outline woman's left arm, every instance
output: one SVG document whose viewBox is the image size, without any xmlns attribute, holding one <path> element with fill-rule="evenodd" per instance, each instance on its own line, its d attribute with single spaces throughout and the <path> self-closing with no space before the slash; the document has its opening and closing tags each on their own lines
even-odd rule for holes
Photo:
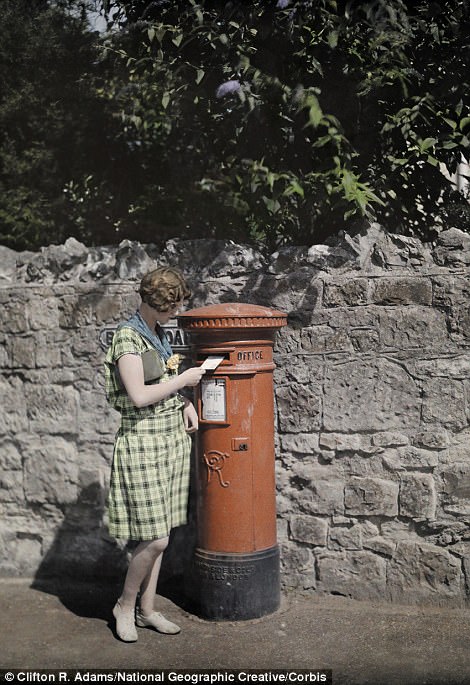
<svg viewBox="0 0 470 685">
<path fill-rule="evenodd" d="M 187 433 L 192 433 L 198 431 L 198 416 L 196 411 L 191 401 L 185 397 L 184 398 L 183 418 L 185 429 Z"/>
</svg>

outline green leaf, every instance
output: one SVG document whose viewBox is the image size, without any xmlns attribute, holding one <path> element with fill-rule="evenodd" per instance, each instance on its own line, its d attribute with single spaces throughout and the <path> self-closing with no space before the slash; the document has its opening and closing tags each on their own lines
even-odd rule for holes
<svg viewBox="0 0 470 685">
<path fill-rule="evenodd" d="M 323 117 L 323 113 L 321 108 L 317 97 L 313 94 L 308 94 L 306 105 L 309 110 L 309 124 L 316 128 L 321 122 Z"/>
<path fill-rule="evenodd" d="M 147 32 L 150 43 L 151 42 L 154 40 L 156 33 L 155 29 L 153 28 L 149 28 Z"/>
<path fill-rule="evenodd" d="M 439 161 L 435 158 L 430 155 L 428 155 L 426 159 L 427 163 L 435 167 L 438 167 L 439 165 Z"/>
<path fill-rule="evenodd" d="M 270 213 L 274 214 L 278 212 L 280 208 L 280 204 L 278 200 L 274 200 L 267 197 L 263 195 L 262 199 L 266 207 Z"/>
<path fill-rule="evenodd" d="M 421 152 L 424 152 L 431 147 L 433 147 L 437 141 L 435 138 L 425 138 L 427 139 L 417 141 Z"/>
<path fill-rule="evenodd" d="M 443 117 L 444 120 L 454 131 L 457 127 L 457 122 L 446 117 Z"/>
<path fill-rule="evenodd" d="M 463 118 L 462 118 L 459 124 L 459 127 L 462 132 L 466 126 L 470 125 L 470 117 L 465 117 Z"/>
<path fill-rule="evenodd" d="M 203 69 L 198 69 L 197 72 L 196 79 L 196 83 L 199 84 L 202 80 L 204 78 L 205 72 Z"/>
<path fill-rule="evenodd" d="M 338 41 L 339 36 L 338 31 L 334 30 L 329 33 L 327 38 L 329 46 L 329 47 L 333 49 L 337 47 Z"/>
<path fill-rule="evenodd" d="M 286 196 L 289 196 L 293 194 L 297 194 L 303 198 L 304 198 L 305 192 L 304 194 L 304 189 L 302 187 L 298 182 L 294 180 L 287 186 L 283 194 Z"/>
<path fill-rule="evenodd" d="M 157 30 L 155 35 L 156 35 L 157 40 L 161 43 L 167 31 L 165 28 L 161 28 Z"/>
</svg>

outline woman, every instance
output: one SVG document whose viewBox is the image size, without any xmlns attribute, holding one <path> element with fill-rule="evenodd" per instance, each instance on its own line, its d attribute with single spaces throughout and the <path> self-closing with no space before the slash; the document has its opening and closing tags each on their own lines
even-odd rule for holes
<svg viewBox="0 0 470 685">
<path fill-rule="evenodd" d="M 177 633 L 181 629 L 154 610 L 154 601 L 163 552 L 167 546 L 171 529 L 186 523 L 189 483 L 190 434 L 198 429 L 197 414 L 191 402 L 177 393 L 184 387 L 197 385 L 204 373 L 204 369 L 193 367 L 178 375 L 178 355 L 174 355 L 161 327 L 174 317 L 190 293 L 181 273 L 175 269 L 163 266 L 143 276 L 139 291 L 142 301 L 136 314 L 118 327 L 106 356 L 106 391 L 108 400 L 121 414 L 121 424 L 116 436 L 108 502 L 109 530 L 116 538 L 138 541 L 131 557 L 122 592 L 113 610 L 118 637 L 127 642 L 137 641 L 136 626 L 151 627 L 162 633 Z M 140 593 L 140 605 L 135 606 Z"/>
</svg>

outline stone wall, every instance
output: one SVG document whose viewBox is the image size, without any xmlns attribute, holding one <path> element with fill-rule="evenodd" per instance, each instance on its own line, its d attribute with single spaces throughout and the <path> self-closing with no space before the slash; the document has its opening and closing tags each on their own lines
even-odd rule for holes
<svg viewBox="0 0 470 685">
<path fill-rule="evenodd" d="M 333 244 L 283 249 L 269 257 L 249 247 L 216 241 L 170 241 L 160 254 L 154 247 L 124 241 L 118 248 L 88 249 L 73 240 L 35 253 L 16 253 L 0 247 L 1 344 L 0 351 L 2 406 L 0 413 L 0 575 L 38 576 L 58 572 L 115 578 L 123 570 L 125 553 L 106 533 L 104 506 L 117 415 L 107 407 L 103 394 L 101 339 L 139 303 L 135 291 L 141 274 L 157 264 L 171 263 L 185 270 L 194 292 L 192 306 L 238 300 L 276 307 L 289 313 L 289 326 L 278 333 L 276 349 L 277 453 L 278 513 L 284 587 L 305 591 L 341 594 L 359 599 L 380 598 L 407 603 L 466 604 L 470 591 L 470 465 L 469 454 L 470 236 L 453 229 L 443 232 L 434 246 L 401 236 L 388 236 L 375 224 L 353 238 L 345 236 Z M 194 525 L 179 530 L 166 564 L 167 574 L 184 572 L 190 558 Z"/>
</svg>

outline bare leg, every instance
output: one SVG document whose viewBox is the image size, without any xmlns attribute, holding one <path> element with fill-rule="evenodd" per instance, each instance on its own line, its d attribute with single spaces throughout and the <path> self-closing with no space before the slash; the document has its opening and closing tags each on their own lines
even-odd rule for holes
<svg viewBox="0 0 470 685">
<path fill-rule="evenodd" d="M 128 569 L 122 593 L 113 610 L 113 614 L 116 619 L 116 632 L 121 639 L 127 642 L 133 642 L 137 640 L 134 611 L 138 593 L 143 583 L 146 591 L 151 584 L 155 581 L 154 592 L 160 567 L 162 554 L 168 543 L 168 538 L 149 541 L 141 542 L 134 551 Z"/>
<path fill-rule="evenodd" d="M 160 551 L 157 556 L 150 571 L 147 574 L 141 584 L 140 591 L 140 607 L 141 613 L 145 616 L 150 615 L 154 610 L 154 603 L 163 554 L 168 544 L 169 538 L 167 537 L 159 540 L 160 546 L 159 545 Z"/>
<path fill-rule="evenodd" d="M 156 590 L 164 551 L 168 543 L 169 538 L 164 538 L 159 541 L 159 552 L 154 561 L 153 565 L 143 580 L 140 587 L 140 605 L 136 615 L 136 625 L 140 627 L 151 627 L 161 633 L 168 634 L 176 634 L 180 632 L 180 627 L 167 619 L 159 612 L 154 611 L 154 603 L 156 594 Z"/>
<path fill-rule="evenodd" d="M 157 566 L 156 575 L 156 580 L 158 580 L 158 574 L 161 562 L 162 552 L 166 549 L 168 542 L 168 537 L 156 540 L 141 542 L 134 551 L 129 565 L 122 593 L 119 601 L 123 610 L 128 611 L 133 611 L 135 607 L 137 597 L 142 585 L 147 579 L 151 577 L 156 562 L 160 562 Z"/>
</svg>

